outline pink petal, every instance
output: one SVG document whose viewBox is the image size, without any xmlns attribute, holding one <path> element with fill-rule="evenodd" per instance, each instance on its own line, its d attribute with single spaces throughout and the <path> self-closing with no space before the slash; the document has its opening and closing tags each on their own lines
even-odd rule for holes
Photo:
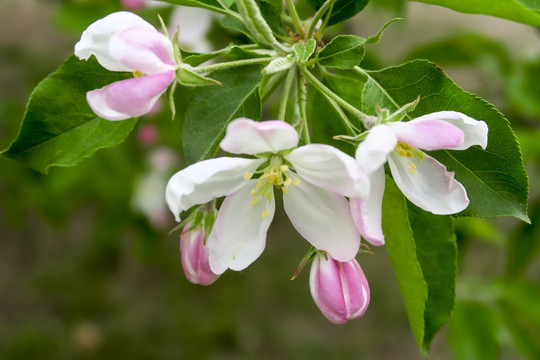
<svg viewBox="0 0 540 360">
<path fill-rule="evenodd" d="M 109 42 L 109 51 L 112 57 L 126 65 L 126 67 L 133 71 L 138 71 L 144 74 L 155 74 L 164 72 L 170 70 L 174 70 L 176 64 L 174 59 L 172 43 L 168 38 L 153 28 L 149 29 L 145 27 L 132 27 L 118 32 L 112 36 Z"/>
<path fill-rule="evenodd" d="M 476 120 L 462 113 L 451 111 L 443 111 L 426 115 L 416 120 L 421 119 L 426 117 L 439 119 L 449 123 L 459 128 L 464 134 L 464 142 L 459 146 L 450 148 L 453 150 L 463 150 L 475 145 L 480 145 L 484 150 L 487 146 L 488 136 L 488 129 L 487 124 L 483 121 Z"/>
<path fill-rule="evenodd" d="M 202 227 L 195 229 L 191 229 L 191 222 L 184 228 L 188 230 L 184 231 L 180 237 L 180 245 L 183 271 L 186 277 L 192 283 L 204 285 L 209 285 L 216 281 L 220 276 L 211 271 L 209 263 L 209 252 L 208 248 L 204 243 L 204 232 Z"/>
<path fill-rule="evenodd" d="M 282 121 L 275 120 L 258 122 L 245 118 L 238 118 L 230 123 L 227 127 L 226 134 L 220 145 L 223 150 L 235 154 L 245 154 L 254 155 L 268 152 L 273 153 L 293 148 L 298 144 L 298 134 L 294 128 L 289 124 Z"/>
<path fill-rule="evenodd" d="M 162 73 L 143 76 L 115 82 L 100 89 L 92 90 L 87 93 L 87 101 L 94 112 L 99 116 L 105 119 L 112 120 L 121 120 L 144 115 L 150 111 L 160 96 L 165 91 L 175 78 L 175 72 L 172 70 Z"/>
<path fill-rule="evenodd" d="M 152 31 L 156 31 L 154 27 L 140 17 L 130 12 L 121 11 L 113 13 L 91 24 L 83 33 L 80 40 L 75 46 L 75 55 L 82 60 L 87 60 L 91 55 L 95 55 L 98 62 L 105 68 L 111 71 L 133 71 L 123 63 L 112 57 L 109 51 L 109 41 L 112 36 L 118 32 L 133 27 L 142 27 Z"/>
<path fill-rule="evenodd" d="M 384 245 L 384 236 L 381 223 L 382 219 L 382 203 L 385 184 L 385 177 L 384 168 L 381 167 L 370 175 L 371 190 L 369 196 L 364 198 L 351 198 L 350 200 L 351 212 L 358 229 L 363 237 L 372 244 L 376 246 Z"/>
<path fill-rule="evenodd" d="M 352 197 L 367 196 L 369 193 L 369 179 L 367 175 L 357 164 L 354 158 L 329 145 L 317 144 L 312 144 L 297 148 L 284 158 L 293 165 L 295 172 L 307 181 L 326 190 L 345 196 Z"/>
<path fill-rule="evenodd" d="M 398 140 L 412 147 L 428 150 L 437 150 L 450 148 L 459 146 L 463 143 L 464 135 L 460 129 L 453 125 L 445 121 L 437 119 L 423 119 L 419 118 L 408 122 L 397 122 L 388 124 L 395 133 Z"/>
</svg>

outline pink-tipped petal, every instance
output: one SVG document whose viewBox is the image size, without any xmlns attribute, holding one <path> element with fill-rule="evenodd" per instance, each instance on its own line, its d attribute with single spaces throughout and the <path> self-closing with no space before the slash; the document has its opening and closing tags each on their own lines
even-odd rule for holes
<svg viewBox="0 0 540 360">
<path fill-rule="evenodd" d="M 315 144 L 298 147 L 285 157 L 293 166 L 296 173 L 314 185 L 321 187 L 327 190 L 344 196 L 353 197 L 366 197 L 369 193 L 369 179 L 367 175 L 358 165 L 354 158 L 329 145 Z"/>
<path fill-rule="evenodd" d="M 105 119 L 112 120 L 122 120 L 134 117 L 142 116 L 150 111 L 160 96 L 174 80 L 175 72 L 171 70 L 162 73 L 137 77 L 115 82 L 100 89 L 92 90 L 87 93 L 87 99 L 88 103 L 94 112 L 99 116 Z"/>
<path fill-rule="evenodd" d="M 370 298 L 370 293 L 368 283 L 362 270 L 356 260 L 352 260 L 347 262 L 339 262 L 324 254 L 317 254 L 313 261 L 310 273 L 310 288 L 313 299 L 321 311 L 331 322 L 339 324 L 361 317 L 365 312 L 369 304 Z"/>
<path fill-rule="evenodd" d="M 111 14 L 91 24 L 83 33 L 80 40 L 75 46 L 75 55 L 82 60 L 86 60 L 93 54 L 99 63 L 105 68 L 111 71 L 133 71 L 123 63 L 117 59 L 113 58 L 109 52 L 109 41 L 112 36 L 118 32 L 131 27 L 142 27 L 151 30 L 156 31 L 154 27 L 140 17 L 132 13 L 123 11 Z"/>
<path fill-rule="evenodd" d="M 389 125 L 395 133 L 398 140 L 410 146 L 427 150 L 437 150 L 455 147 L 459 147 L 463 143 L 464 135 L 460 129 L 450 123 L 438 119 L 426 118 L 418 118 L 408 122 L 400 122 L 390 123 Z"/>
<path fill-rule="evenodd" d="M 216 198 L 231 194 L 241 188 L 248 180 L 245 179 L 245 172 L 251 173 L 265 160 L 254 160 L 250 159 L 222 157 L 213 159 L 205 160 L 194 164 L 178 172 L 172 176 L 167 185 L 166 190 L 166 200 L 169 207 L 178 222 L 180 222 L 180 213 L 190 208 L 195 205 L 204 204 Z"/>
<path fill-rule="evenodd" d="M 122 0 L 121 2 L 123 7 L 129 10 L 138 10 L 144 8 L 146 5 L 146 0 Z"/>
<path fill-rule="evenodd" d="M 288 194 L 284 194 L 283 198 L 285 210 L 294 227 L 301 235 L 317 249 L 326 251 L 334 258 L 340 261 L 349 261 L 357 255 L 360 243 L 360 235 L 354 223 L 348 202 L 344 197 L 315 186 L 311 184 L 302 178 L 298 178 L 298 185 L 287 186 Z"/>
<path fill-rule="evenodd" d="M 182 265 L 186 278 L 192 283 L 204 285 L 209 285 L 216 281 L 220 276 L 211 271 L 209 263 L 209 252 L 208 248 L 204 243 L 204 231 L 202 227 L 195 229 L 191 229 L 191 223 L 189 223 L 180 237 L 180 244 Z"/>
<path fill-rule="evenodd" d="M 207 241 L 210 252 L 210 265 L 213 272 L 219 274 L 228 269 L 239 271 L 244 269 L 257 259 L 264 250 L 267 231 L 273 218 L 275 210 L 275 202 L 272 195 L 268 202 L 266 198 L 252 205 L 253 198 L 251 191 L 256 188 L 257 180 L 251 180 L 236 192 L 226 197 L 220 209 L 213 229 Z"/>
<path fill-rule="evenodd" d="M 449 148 L 455 150 L 463 150 L 475 145 L 480 145 L 484 150 L 487 146 L 488 138 L 488 126 L 484 121 L 476 120 L 462 113 L 451 111 L 441 111 L 443 112 L 438 112 L 427 115 L 424 116 L 428 117 L 436 118 L 451 124 L 463 131 L 464 135 L 464 142 L 459 146 Z M 419 118 L 417 119 L 425 118 L 424 117 Z"/>
<path fill-rule="evenodd" d="M 351 212 L 359 231 L 364 238 L 372 244 L 376 246 L 384 245 L 384 235 L 382 229 L 382 203 L 385 184 L 385 177 L 384 168 L 381 167 L 370 175 L 371 191 L 367 198 L 351 198 L 350 200 Z"/>
<path fill-rule="evenodd" d="M 153 28 L 149 29 L 145 27 L 132 27 L 118 32 L 112 36 L 109 42 L 109 52 L 111 56 L 124 64 L 132 71 L 137 71 L 144 74 L 156 74 L 175 69 L 175 63 L 172 44 L 168 38 Z"/>
<path fill-rule="evenodd" d="M 223 150 L 235 154 L 248 154 L 253 155 L 270 152 L 271 153 L 276 153 L 282 150 L 290 149 L 296 146 L 298 142 L 298 134 L 294 128 L 289 124 L 282 121 L 275 120 L 258 122 L 245 118 L 239 118 L 232 121 L 227 127 L 225 136 L 220 145 Z"/>
<path fill-rule="evenodd" d="M 410 158 L 393 153 L 389 156 L 389 164 L 393 178 L 401 191 L 412 203 L 421 208 L 434 214 L 446 215 L 461 212 L 468 206 L 469 202 L 465 188 L 454 177 L 454 173 L 446 171 L 446 167 L 433 158 L 427 155 L 420 162 L 414 157 Z"/>
<path fill-rule="evenodd" d="M 393 131 L 390 126 L 382 124 L 374 127 L 370 130 L 367 136 L 362 143 L 360 143 L 356 151 L 355 157 L 361 168 L 365 169 L 366 172 L 371 173 L 380 168 L 386 163 L 388 154 L 392 152 L 396 146 L 398 141 Z"/>
</svg>

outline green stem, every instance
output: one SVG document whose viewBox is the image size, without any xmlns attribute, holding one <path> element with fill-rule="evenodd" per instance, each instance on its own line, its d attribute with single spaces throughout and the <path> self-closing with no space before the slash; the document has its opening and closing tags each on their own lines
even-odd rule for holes
<svg viewBox="0 0 540 360">
<path fill-rule="evenodd" d="M 317 32 L 317 36 L 316 34 L 315 39 L 318 43 L 320 41 L 328 23 L 332 12 L 334 3 L 332 6 L 328 12 L 321 25 Z"/>
<path fill-rule="evenodd" d="M 311 22 L 306 33 L 305 38 L 307 41 L 312 36 L 315 30 L 316 25 L 318 22 L 322 17 L 333 5 L 336 0 L 327 0 L 317 12 Z"/>
<path fill-rule="evenodd" d="M 294 26 L 296 30 L 300 37 L 304 37 L 306 35 L 299 17 L 295 6 L 292 0 L 286 0 L 287 7 L 291 16 Z"/>
<path fill-rule="evenodd" d="M 219 63 L 206 66 L 196 67 L 190 70 L 196 73 L 202 73 L 209 72 L 217 70 L 229 69 L 244 66 L 258 64 L 262 64 L 267 63 L 277 58 L 278 57 L 267 57 L 265 58 L 259 58 L 240 60 L 228 62 Z"/>
<path fill-rule="evenodd" d="M 302 122 L 303 128 L 302 134 L 304 139 L 305 144 L 310 144 L 311 142 L 310 138 L 306 112 L 306 94 L 307 88 L 305 82 L 304 76 L 298 76 L 297 83 L 297 94 L 299 107 L 299 111 Z"/>
<path fill-rule="evenodd" d="M 394 101 L 394 100 L 381 85 L 370 76 L 366 71 L 362 69 L 358 66 L 354 66 L 354 70 L 360 74 L 364 75 L 369 80 L 373 81 L 375 84 L 394 106 L 395 106 L 398 110 L 401 106 Z"/>
<path fill-rule="evenodd" d="M 335 110 L 343 124 L 346 129 L 347 133 L 351 136 L 356 136 L 357 134 L 355 130 L 349 121 L 346 115 L 335 101 L 327 95 L 323 93 L 323 94 L 334 110 Z"/>
<path fill-rule="evenodd" d="M 288 100 L 292 83 L 294 79 L 296 72 L 296 66 L 292 66 L 289 70 L 285 82 L 282 96 L 280 106 L 278 117 L 279 120 L 285 121 L 286 112 Z"/>
<path fill-rule="evenodd" d="M 336 102 L 340 106 L 361 120 L 365 119 L 368 116 L 330 90 L 312 74 L 304 67 L 299 67 L 308 81 L 318 90 L 323 94 L 327 96 Z"/>
</svg>

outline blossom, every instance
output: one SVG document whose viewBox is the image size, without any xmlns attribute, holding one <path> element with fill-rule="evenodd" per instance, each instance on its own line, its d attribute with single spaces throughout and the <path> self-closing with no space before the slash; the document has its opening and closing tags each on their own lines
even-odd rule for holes
<svg viewBox="0 0 540 360">
<path fill-rule="evenodd" d="M 345 262 L 336 261 L 326 254 L 318 252 L 313 261 L 310 273 L 310 290 L 313 298 L 316 304 L 324 315 L 332 322 L 338 324 L 361 317 L 365 312 L 369 304 L 370 298 L 370 292 L 367 280 L 359 264 L 355 259 Z"/>
<path fill-rule="evenodd" d="M 130 12 L 115 12 L 93 23 L 84 31 L 80 40 L 75 46 L 75 55 L 82 60 L 86 60 L 93 54 L 102 66 L 111 71 L 132 72 L 135 77 L 115 82 L 100 89 L 92 90 L 87 93 L 88 104 L 97 115 L 108 120 L 120 120 L 143 115 L 149 112 L 158 99 L 175 79 L 175 70 L 177 66 L 174 56 L 173 45 L 169 39 L 140 17 Z"/>
<path fill-rule="evenodd" d="M 356 158 L 362 168 L 370 174 L 371 191 L 368 197 L 351 199 L 351 210 L 362 235 L 374 245 L 384 245 L 384 237 L 381 227 L 382 201 L 385 179 L 383 165 L 388 161 L 392 176 L 400 190 L 413 204 L 431 213 L 443 215 L 457 213 L 465 209 L 469 203 L 466 191 L 462 184 L 455 180 L 453 172 L 448 172 L 445 166 L 418 149 L 431 150 L 463 150 L 477 144 L 486 149 L 488 127 L 485 122 L 476 120 L 461 113 L 450 111 L 444 111 L 428 114 L 407 122 L 393 122 L 377 125 L 372 128 L 366 138 L 357 148 Z"/>
<path fill-rule="evenodd" d="M 353 158 L 328 145 L 314 144 L 299 147 L 291 151 L 298 143 L 298 134 L 292 126 L 282 121 L 271 121 L 257 122 L 244 118 L 233 120 L 228 126 L 220 146 L 223 150 L 235 154 L 258 155 L 253 159 L 234 157 L 224 157 L 206 160 L 194 164 L 176 173 L 169 181 L 166 191 L 166 200 L 177 221 L 180 221 L 180 213 L 197 204 L 203 204 L 219 197 L 225 196 L 212 231 L 206 241 L 210 250 L 210 266 L 214 273 L 221 274 L 227 269 L 242 270 L 254 261 L 262 252 L 265 246 L 266 234 L 275 212 L 274 186 L 283 193 L 284 208 L 295 229 L 316 248 L 326 251 L 339 261 L 350 261 L 358 252 L 360 236 L 352 218 L 346 196 L 357 197 L 366 195 L 369 190 L 368 177 L 357 165 Z"/>
<path fill-rule="evenodd" d="M 209 263 L 209 251 L 204 242 L 204 230 L 203 226 L 192 228 L 190 223 L 186 225 L 180 237 L 180 247 L 183 271 L 187 279 L 192 283 L 204 285 L 209 285 L 215 282 L 219 277 L 219 275 L 212 272 Z"/>
</svg>

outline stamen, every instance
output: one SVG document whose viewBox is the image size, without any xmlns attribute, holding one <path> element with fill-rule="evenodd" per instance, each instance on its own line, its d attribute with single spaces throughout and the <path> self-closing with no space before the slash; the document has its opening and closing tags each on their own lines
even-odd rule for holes
<svg viewBox="0 0 540 360">
<path fill-rule="evenodd" d="M 411 174 L 415 174 L 416 172 L 416 165 L 413 163 L 409 161 L 408 164 L 410 166 L 410 170 Z"/>
<path fill-rule="evenodd" d="M 292 180 L 293 179 L 287 178 L 284 183 L 285 188 L 286 187 L 291 185 L 292 181 Z"/>
<path fill-rule="evenodd" d="M 145 75 L 144 74 L 136 70 L 134 72 L 133 70 L 133 75 L 135 78 L 141 76 Z"/>
<path fill-rule="evenodd" d="M 259 202 L 259 198 L 257 197 L 256 197 L 252 199 L 251 204 L 253 206 Z"/>
<path fill-rule="evenodd" d="M 262 212 L 262 218 L 267 218 L 269 216 L 269 212 L 265 210 L 265 211 Z"/>
<path fill-rule="evenodd" d="M 262 180 L 259 180 L 256 185 L 256 189 L 260 188 L 262 186 L 263 182 Z"/>
<path fill-rule="evenodd" d="M 289 166 L 287 165 L 281 165 L 280 170 L 283 172 L 287 172 L 289 170 Z"/>
<path fill-rule="evenodd" d="M 298 179 L 295 179 L 292 183 L 293 186 L 298 186 L 300 182 Z"/>
<path fill-rule="evenodd" d="M 244 177 L 245 180 L 249 180 L 253 175 L 253 174 L 249 172 L 245 172 Z"/>
</svg>

